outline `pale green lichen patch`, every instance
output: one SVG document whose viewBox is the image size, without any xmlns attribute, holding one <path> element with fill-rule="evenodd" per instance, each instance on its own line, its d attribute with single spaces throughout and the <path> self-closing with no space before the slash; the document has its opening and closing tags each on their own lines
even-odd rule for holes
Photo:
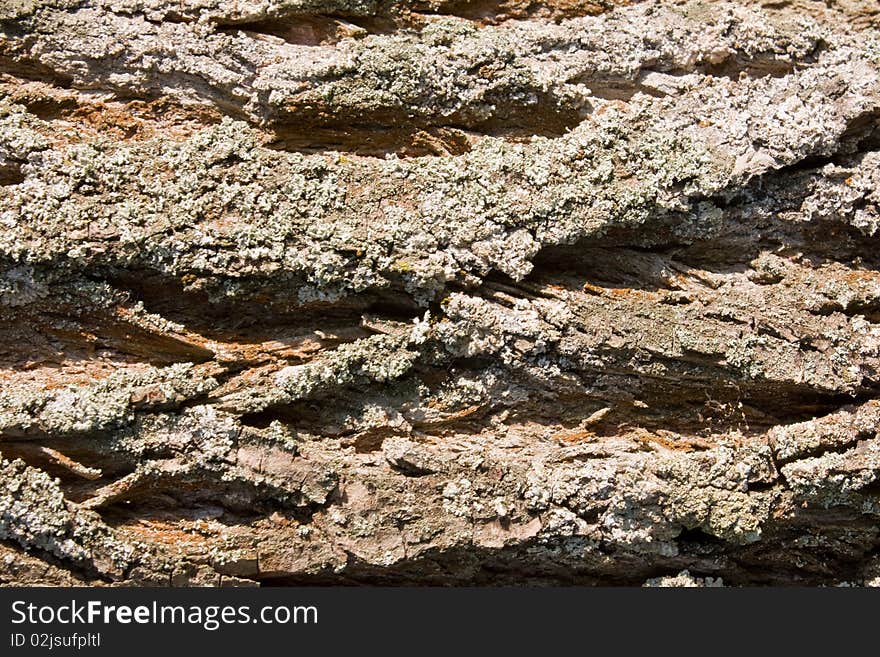
<svg viewBox="0 0 880 657">
<path fill-rule="evenodd" d="M 67 501 L 57 483 L 43 472 L 27 466 L 20 460 L 10 461 L 0 458 L 0 538 L 16 542 L 27 550 L 34 550 L 57 558 L 89 573 L 95 572 L 98 576 L 113 579 L 120 578 L 135 562 L 148 559 L 146 554 L 138 554 L 138 546 L 119 541 L 96 514 L 79 509 Z"/>
<path fill-rule="evenodd" d="M 135 407 L 159 407 L 178 404 L 187 399 L 209 392 L 218 384 L 212 378 L 201 376 L 192 370 L 192 364 L 178 364 L 163 368 L 130 371 L 122 370 L 89 386 L 73 386 L 48 392 L 38 387 L 20 388 L 0 394 L 0 431 L 13 434 L 30 433 L 85 434 L 111 430 L 128 424 L 133 419 Z"/>
</svg>

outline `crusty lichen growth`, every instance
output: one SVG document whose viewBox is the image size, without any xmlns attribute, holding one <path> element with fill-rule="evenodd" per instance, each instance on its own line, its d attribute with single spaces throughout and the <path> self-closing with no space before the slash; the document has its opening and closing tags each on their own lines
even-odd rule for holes
<svg viewBox="0 0 880 657">
<path fill-rule="evenodd" d="M 36 550 L 47 553 L 79 568 L 83 568 L 85 573 L 109 579 L 120 579 L 136 562 L 148 556 L 138 552 L 138 546 L 116 539 L 111 531 L 96 514 L 78 508 L 67 501 L 58 484 L 41 471 L 28 467 L 20 460 L 10 461 L 0 458 L 0 539 L 14 541 L 26 550 Z"/>
<path fill-rule="evenodd" d="M 182 363 L 165 368 L 142 371 L 120 371 L 89 386 L 73 386 L 48 393 L 39 387 L 23 388 L 0 394 L 0 431 L 9 434 L 46 434 L 57 435 L 94 433 L 121 427 L 133 420 L 134 408 L 172 406 L 211 391 L 218 384 L 210 377 L 205 377 L 194 371 L 191 364 Z"/>
</svg>

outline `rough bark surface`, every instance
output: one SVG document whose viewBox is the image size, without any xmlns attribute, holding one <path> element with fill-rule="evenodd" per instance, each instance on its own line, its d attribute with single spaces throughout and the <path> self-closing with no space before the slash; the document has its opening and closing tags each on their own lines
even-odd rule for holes
<svg viewBox="0 0 880 657">
<path fill-rule="evenodd" d="M 873 0 L 742 2 L 527 0 L 5 0 L 0 12 L 0 583 L 142 585 L 586 583 L 667 585 L 880 583 L 880 130 L 880 10 Z"/>
</svg>

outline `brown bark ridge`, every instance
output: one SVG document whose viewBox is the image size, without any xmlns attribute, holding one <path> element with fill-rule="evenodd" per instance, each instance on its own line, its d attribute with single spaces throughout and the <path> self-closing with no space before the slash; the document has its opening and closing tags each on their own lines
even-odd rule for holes
<svg viewBox="0 0 880 657">
<path fill-rule="evenodd" d="M 534 0 L 12 0 L 0 12 L 0 583 L 123 585 L 397 584 L 880 584 L 880 196 L 880 12 L 873 1 L 721 2 Z"/>
</svg>

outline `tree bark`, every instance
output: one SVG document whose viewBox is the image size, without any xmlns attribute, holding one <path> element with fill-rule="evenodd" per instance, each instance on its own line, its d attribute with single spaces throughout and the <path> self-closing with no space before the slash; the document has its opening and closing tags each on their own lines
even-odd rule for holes
<svg viewBox="0 0 880 657">
<path fill-rule="evenodd" d="M 880 195 L 880 11 L 874 1 L 727 2 L 516 0 L 14 0 L 0 8 L 0 458 L 0 583 L 127 585 L 388 584 L 880 584 Z"/>
</svg>

